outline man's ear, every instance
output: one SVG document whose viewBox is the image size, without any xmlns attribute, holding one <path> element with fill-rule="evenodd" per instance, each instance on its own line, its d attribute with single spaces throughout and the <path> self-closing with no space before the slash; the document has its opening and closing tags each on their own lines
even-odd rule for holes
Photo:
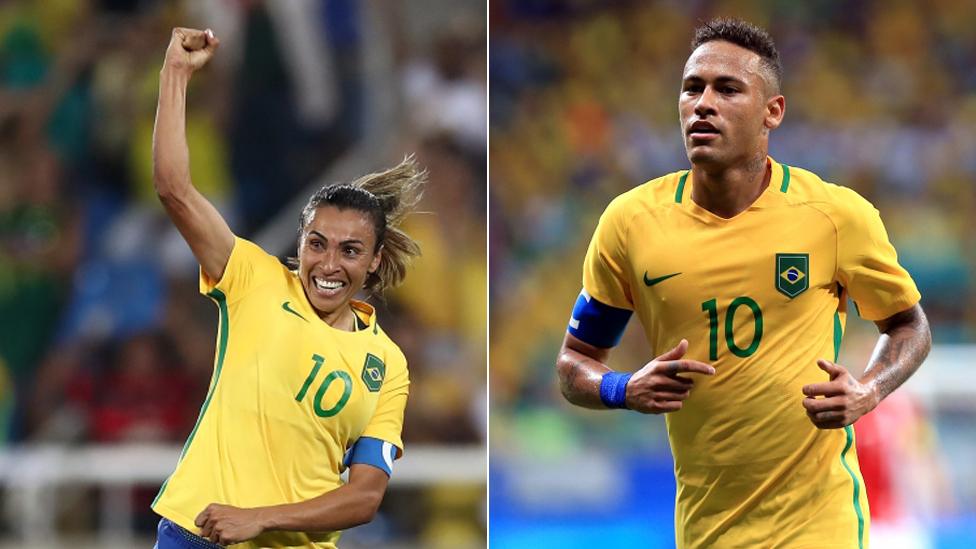
<svg viewBox="0 0 976 549">
<path fill-rule="evenodd" d="M 784 95 L 778 94 L 767 99 L 766 106 L 766 114 L 764 120 L 764 127 L 768 130 L 774 130 L 781 124 L 785 115 L 786 104 Z"/>
</svg>

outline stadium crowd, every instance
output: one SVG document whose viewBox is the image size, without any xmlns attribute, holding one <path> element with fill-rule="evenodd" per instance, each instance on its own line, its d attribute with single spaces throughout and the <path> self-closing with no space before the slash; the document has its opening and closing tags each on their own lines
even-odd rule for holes
<svg viewBox="0 0 976 549">
<path fill-rule="evenodd" d="M 378 117 L 368 99 L 378 84 L 365 66 L 376 19 L 387 30 L 389 82 L 395 85 L 393 114 L 379 121 L 392 136 L 393 146 L 359 173 L 392 164 L 412 152 L 431 175 L 422 211 L 405 226 L 424 248 L 406 284 L 379 301 L 381 323 L 409 357 L 412 386 L 404 433 L 405 444 L 483 444 L 486 341 L 485 172 L 485 28 L 478 9 L 449 9 L 427 15 L 437 32 L 412 32 L 395 5 L 372 7 L 353 1 L 275 3 L 259 1 L 149 2 L 130 0 L 16 1 L 0 4 L 0 445 L 40 442 L 75 444 L 143 441 L 182 444 L 194 424 L 209 383 L 214 357 L 217 311 L 197 290 L 197 268 L 189 251 L 165 217 L 153 191 L 151 145 L 159 72 L 172 26 L 212 27 L 224 43 L 213 65 L 194 79 L 189 93 L 187 127 L 193 183 L 220 208 L 237 234 L 251 239 L 281 214 L 298 223 L 298 212 L 284 208 L 297 197 L 308 197 L 330 167 L 362 141 Z M 444 538 L 459 542 L 483 537 L 478 517 L 484 491 L 436 487 L 411 493 L 428 519 L 392 516 L 386 527 L 435 544 Z M 295 253 L 292 243 L 271 251 L 283 258 Z M 135 504 L 147 514 L 154 490 Z"/>
</svg>

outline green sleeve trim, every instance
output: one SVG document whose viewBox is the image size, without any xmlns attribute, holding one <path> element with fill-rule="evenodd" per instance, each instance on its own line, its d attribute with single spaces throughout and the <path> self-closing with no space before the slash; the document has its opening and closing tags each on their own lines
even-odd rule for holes
<svg viewBox="0 0 976 549">
<path fill-rule="evenodd" d="M 788 189 L 790 181 L 790 170 L 788 165 L 782 164 L 783 172 L 783 177 L 781 187 L 781 192 L 786 193 Z"/>
<path fill-rule="evenodd" d="M 675 198 L 675 203 L 681 203 L 682 201 L 684 189 L 687 178 L 690 171 L 687 171 L 680 177 L 676 191 Z"/>
<path fill-rule="evenodd" d="M 226 352 L 228 337 L 228 314 L 226 296 L 221 290 L 215 288 L 207 294 L 217 303 L 219 310 L 219 333 L 218 354 L 213 383 L 211 384 L 197 420 L 181 452 L 178 463 L 182 460 L 191 444 L 207 410 L 217 386 Z M 167 478 L 153 502 L 152 507 L 161 498 L 167 486 L 169 478 Z"/>
<path fill-rule="evenodd" d="M 835 311 L 834 320 L 833 342 L 834 346 L 834 357 L 833 361 L 836 363 L 838 359 L 843 336 L 843 327 L 840 318 L 839 311 Z"/>
<path fill-rule="evenodd" d="M 863 549 L 864 545 L 864 517 L 859 500 L 860 492 L 860 484 L 856 476 L 846 460 L 846 455 L 853 445 L 854 439 L 853 425 L 849 425 L 844 428 L 846 435 L 846 443 L 841 455 L 841 463 L 851 477 L 853 482 L 853 504 L 858 524 L 858 545 L 859 549 Z"/>
</svg>

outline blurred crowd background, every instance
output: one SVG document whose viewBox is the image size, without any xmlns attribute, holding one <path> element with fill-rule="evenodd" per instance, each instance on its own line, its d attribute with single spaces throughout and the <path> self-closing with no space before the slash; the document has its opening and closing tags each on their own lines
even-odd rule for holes
<svg viewBox="0 0 976 549">
<path fill-rule="evenodd" d="M 408 455 L 411 445 L 483 446 L 485 434 L 486 320 L 486 39 L 484 2 L 435 0 L 407 4 L 350 0 L 267 2 L 256 0 L 153 1 L 147 0 L 0 1 L 0 450 L 45 442 L 71 446 L 158 441 L 180 446 L 194 424 L 213 370 L 217 309 L 197 292 L 197 265 L 166 217 L 153 192 L 151 140 L 162 58 L 173 26 L 212 28 L 223 44 L 212 63 L 193 77 L 188 95 L 187 129 L 193 182 L 224 214 L 234 231 L 282 258 L 294 254 L 300 206 L 317 186 L 395 165 L 405 154 L 415 154 L 431 176 L 420 214 L 405 226 L 424 249 L 404 285 L 377 302 L 381 323 L 409 358 L 412 384 L 404 435 Z M 391 493 L 378 523 L 346 537 L 354 545 L 358 535 L 377 543 L 412 540 L 425 546 L 483 544 L 484 480 L 480 485 L 428 486 Z M 59 529 L 67 534 L 90 531 L 98 522 L 97 491 L 81 490 L 53 510 Z M 148 508 L 157 486 L 148 486 L 133 495 L 139 532 L 151 534 L 155 520 Z M 14 524 L 0 519 L 0 539 L 14 535 Z"/>
<path fill-rule="evenodd" d="M 570 407 L 559 395 L 553 363 L 580 287 L 582 258 L 600 214 L 613 197 L 643 182 L 688 166 L 679 129 L 676 101 L 695 26 L 715 16 L 737 16 L 769 29 L 785 66 L 786 119 L 771 135 L 770 154 L 778 161 L 812 170 L 824 179 L 854 188 L 879 208 L 902 263 L 918 282 L 937 346 L 915 380 L 855 427 L 875 523 L 872 535 L 875 547 L 970 547 L 976 535 L 976 379 L 963 370 L 976 364 L 976 250 L 972 238 L 976 221 L 976 29 L 976 3 L 967 0 L 823 1 L 755 0 L 695 1 L 499 0 L 490 3 L 489 219 L 491 360 L 491 541 L 496 547 L 588 547 L 591 540 L 618 547 L 673 547 L 673 478 L 663 419 L 619 412 L 599 413 Z M 851 316 L 840 360 L 857 372 L 862 369 L 878 336 L 873 324 Z M 634 322 L 611 360 L 616 369 L 634 371 L 663 350 L 649 350 Z"/>
</svg>

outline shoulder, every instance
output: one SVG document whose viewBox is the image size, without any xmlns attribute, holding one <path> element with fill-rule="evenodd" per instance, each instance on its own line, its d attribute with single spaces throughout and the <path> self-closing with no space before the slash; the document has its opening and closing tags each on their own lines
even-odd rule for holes
<svg viewBox="0 0 976 549">
<path fill-rule="evenodd" d="M 615 197 L 609 204 L 601 217 L 601 221 L 626 224 L 636 216 L 678 204 L 679 189 L 683 188 L 690 170 L 683 170 L 675 172 L 650 180 Z"/>
<path fill-rule="evenodd" d="M 229 302 L 235 302 L 270 284 L 279 284 L 286 285 L 293 277 L 287 267 L 274 256 L 268 253 L 258 245 L 246 239 L 235 236 L 234 246 L 220 279 L 214 281 L 201 268 L 200 275 L 200 292 L 208 296 L 226 299 Z"/>
<path fill-rule="evenodd" d="M 371 344 L 376 350 L 382 354 L 382 359 L 388 368 L 399 368 L 406 369 L 407 365 L 406 357 L 400 348 L 379 324 L 374 320 L 374 340 Z"/>
<path fill-rule="evenodd" d="M 235 236 L 235 244 L 232 253 L 232 257 L 236 256 L 236 259 L 251 264 L 256 267 L 270 268 L 276 271 L 284 269 L 288 270 L 275 256 L 269 253 L 257 244 L 239 236 Z"/>
<path fill-rule="evenodd" d="M 876 213 L 876 208 L 866 199 L 853 189 L 842 185 L 826 181 L 816 174 L 806 169 L 784 165 L 784 171 L 789 170 L 789 185 L 786 197 L 788 201 L 798 205 L 804 204 L 819 210 L 831 219 L 836 225 L 842 225 L 858 221 L 868 214 Z"/>
</svg>

